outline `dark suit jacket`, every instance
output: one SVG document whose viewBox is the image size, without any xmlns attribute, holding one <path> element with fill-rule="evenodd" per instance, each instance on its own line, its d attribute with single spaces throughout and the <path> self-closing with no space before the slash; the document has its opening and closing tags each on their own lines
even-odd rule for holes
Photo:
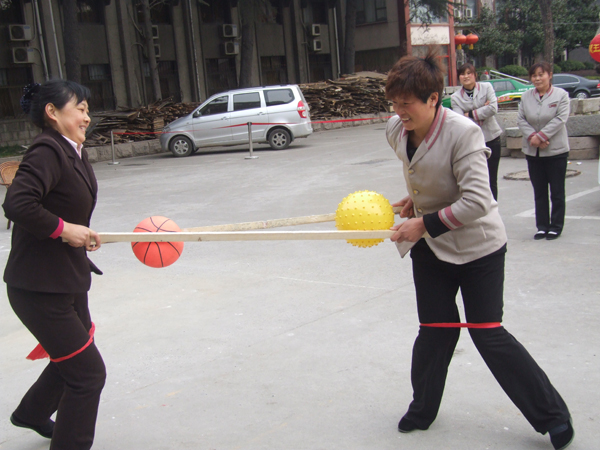
<svg viewBox="0 0 600 450">
<path fill-rule="evenodd" d="M 54 293 L 79 293 L 88 291 L 91 284 L 91 266 L 84 247 L 74 248 L 61 240 L 48 237 L 58 228 L 59 218 L 70 223 L 89 226 L 97 195 L 97 182 L 85 150 L 80 159 L 72 145 L 59 133 L 50 127 L 35 138 L 22 161 L 11 186 L 7 191 L 3 206 L 6 217 L 14 222 L 11 250 L 4 275 L 4 281 L 10 286 L 27 290 Z"/>
</svg>

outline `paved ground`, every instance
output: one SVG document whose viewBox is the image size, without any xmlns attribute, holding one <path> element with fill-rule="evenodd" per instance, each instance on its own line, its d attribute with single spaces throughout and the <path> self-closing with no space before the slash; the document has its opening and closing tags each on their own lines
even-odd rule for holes
<svg viewBox="0 0 600 450">
<path fill-rule="evenodd" d="M 551 449 L 548 437 L 537 434 L 499 388 L 464 331 L 455 354 L 440 415 L 429 431 L 402 435 L 395 429 L 411 398 L 409 376 L 411 348 L 418 329 L 409 257 L 402 260 L 391 242 L 363 250 L 341 241 L 188 243 L 180 260 L 166 269 L 149 269 L 136 260 L 128 244 L 107 244 L 91 257 L 106 274 L 94 278 L 90 304 L 97 327 L 96 339 L 109 373 L 98 417 L 96 450 L 360 449 L 475 450 Z M 171 218 L 184 227 L 330 213 L 346 195 L 363 188 L 378 191 L 394 202 L 406 194 L 400 164 L 386 142 L 382 124 L 318 133 L 279 153 L 260 147 L 255 160 L 246 160 L 247 150 L 226 150 L 177 159 L 165 154 L 122 160 L 120 165 L 95 164 L 101 192 L 92 226 L 99 231 L 131 231 L 142 218 L 160 214 Z M 600 286 L 598 250 L 600 246 L 600 187 L 597 180 L 598 161 L 570 164 L 583 174 L 566 180 L 568 198 L 566 230 L 558 241 L 534 241 L 533 195 L 529 181 L 500 180 L 500 208 L 510 237 L 506 271 L 505 326 L 529 349 L 570 405 L 577 434 L 572 450 L 600 449 L 600 373 L 599 348 Z M 7 418 L 45 363 L 24 360 L 35 341 L 13 314 L 2 291 L 0 302 L 0 386 L 0 449 L 41 450 L 49 443 L 31 432 L 10 426 Z M 525 170 L 525 160 L 502 158 L 501 174 Z M 4 265 L 10 246 L 10 232 L 0 231 L 0 266 Z M 334 229 L 332 224 L 319 224 L 307 229 Z"/>
</svg>

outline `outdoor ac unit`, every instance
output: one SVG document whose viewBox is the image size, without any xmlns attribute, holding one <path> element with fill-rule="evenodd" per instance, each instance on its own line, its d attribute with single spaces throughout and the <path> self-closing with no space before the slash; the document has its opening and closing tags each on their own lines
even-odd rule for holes
<svg viewBox="0 0 600 450">
<path fill-rule="evenodd" d="M 20 64 L 29 64 L 34 62 L 34 48 L 26 47 L 15 47 L 12 49 L 13 57 L 13 63 Z"/>
<path fill-rule="evenodd" d="M 231 41 L 229 42 L 225 42 L 223 45 L 225 55 L 235 55 L 239 54 L 240 49 L 239 48 L 239 44 L 240 43 Z"/>
<path fill-rule="evenodd" d="M 156 59 L 161 57 L 161 53 L 160 44 L 154 44 L 154 51 Z"/>
<path fill-rule="evenodd" d="M 321 40 L 317 39 L 313 39 L 312 42 L 311 50 L 314 52 L 318 52 L 322 50 L 322 44 Z"/>
<path fill-rule="evenodd" d="M 465 11 L 465 16 L 467 19 L 471 19 L 473 17 L 473 13 L 472 9 L 468 8 Z"/>
<path fill-rule="evenodd" d="M 236 24 L 223 24 L 222 27 L 222 36 L 226 38 L 237 38 L 238 36 L 238 28 Z"/>
<path fill-rule="evenodd" d="M 313 24 L 311 25 L 310 34 L 312 37 L 316 37 L 321 35 L 321 25 L 319 24 Z"/>
<path fill-rule="evenodd" d="M 463 14 L 461 9 L 454 9 L 454 18 L 457 19 L 461 19 Z"/>
<path fill-rule="evenodd" d="M 158 26 L 156 25 L 152 25 L 152 38 L 154 39 L 158 39 L 159 37 L 159 33 Z"/>
<path fill-rule="evenodd" d="M 9 33 L 11 41 L 29 41 L 33 39 L 33 33 L 31 25 L 18 25 L 14 24 L 9 26 Z"/>
</svg>

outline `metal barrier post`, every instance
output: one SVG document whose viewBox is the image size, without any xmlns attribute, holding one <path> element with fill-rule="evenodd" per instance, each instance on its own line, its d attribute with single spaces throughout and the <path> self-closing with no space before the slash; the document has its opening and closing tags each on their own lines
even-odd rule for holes
<svg viewBox="0 0 600 450">
<path fill-rule="evenodd" d="M 120 163 L 116 161 L 115 160 L 115 154 L 114 137 L 113 130 L 111 130 L 111 140 L 112 158 L 112 162 L 109 162 L 108 165 L 116 165 Z"/>
<path fill-rule="evenodd" d="M 253 156 L 253 151 L 252 132 L 252 122 L 247 122 L 248 127 L 249 147 L 249 156 L 246 156 L 245 159 L 256 159 L 259 157 L 257 156 Z"/>
</svg>

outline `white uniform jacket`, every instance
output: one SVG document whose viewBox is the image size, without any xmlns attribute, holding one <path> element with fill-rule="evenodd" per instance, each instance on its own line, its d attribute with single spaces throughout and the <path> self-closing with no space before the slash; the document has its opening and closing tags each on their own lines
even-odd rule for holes
<svg viewBox="0 0 600 450">
<path fill-rule="evenodd" d="M 535 87 L 524 93 L 519 106 L 517 123 L 523 135 L 522 148 L 523 153 L 530 156 L 536 156 L 538 148 L 531 145 L 530 140 L 536 134 L 544 141 L 550 141 L 549 146 L 544 149 L 539 148 L 539 157 L 555 156 L 569 151 L 568 136 L 566 126 L 570 110 L 570 100 L 567 92 L 560 88 L 551 86 L 549 90 L 541 99 Z"/>
<path fill-rule="evenodd" d="M 493 87 L 490 83 L 476 83 L 473 94 L 473 99 L 468 96 L 464 88 L 452 94 L 451 99 L 452 110 L 460 114 L 464 115 L 464 113 L 472 111 L 473 121 L 481 127 L 486 142 L 491 141 L 501 135 L 502 131 L 495 117 L 498 111 L 498 102 Z M 485 105 L 486 101 L 490 104 Z"/>
<path fill-rule="evenodd" d="M 442 226 L 443 231 L 428 229 L 429 237 L 424 238 L 438 259 L 455 264 L 464 264 L 480 258 L 500 249 L 507 241 L 506 231 L 490 189 L 487 160 L 491 152 L 485 145 L 484 138 L 480 128 L 467 118 L 446 108 L 440 107 L 428 133 L 410 162 L 407 155 L 408 132 L 397 115 L 388 120 L 386 135 L 389 143 L 403 163 L 403 170 L 407 188 L 414 205 L 415 217 L 429 216 Z M 415 243 L 399 243 L 398 247 L 403 257 Z"/>
</svg>

